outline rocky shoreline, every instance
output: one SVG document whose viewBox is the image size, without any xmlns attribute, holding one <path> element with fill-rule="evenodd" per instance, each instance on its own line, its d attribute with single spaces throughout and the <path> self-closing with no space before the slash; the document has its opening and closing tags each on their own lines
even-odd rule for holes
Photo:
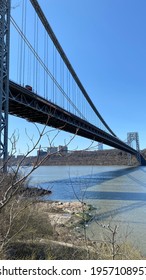
<svg viewBox="0 0 146 280">
<path fill-rule="evenodd" d="M 21 186 L 18 192 L 18 194 L 23 196 L 24 197 L 36 197 L 34 198 L 40 197 L 51 194 L 52 192 L 53 191 L 41 188 L 33 187 L 29 187 Z"/>
<path fill-rule="evenodd" d="M 52 226 L 60 226 L 64 227 L 67 224 L 68 228 L 73 224 L 80 224 L 87 223 L 92 219 L 92 215 L 91 212 L 96 209 L 94 209 L 92 205 L 89 205 L 84 202 L 76 201 L 67 202 L 42 200 L 45 195 L 48 195 L 52 193 L 51 191 L 46 189 L 34 187 L 27 187 L 23 186 L 18 190 L 18 195 L 19 195 L 27 200 L 27 199 L 31 198 L 34 202 L 35 208 L 37 208 L 43 213 L 48 213 L 50 221 Z"/>
<path fill-rule="evenodd" d="M 37 207 L 46 213 L 46 212 L 49 213 L 49 218 L 51 218 L 51 224 L 54 225 L 59 225 L 63 224 L 63 225 L 71 223 L 72 225 L 73 221 L 75 224 L 80 223 L 78 224 L 82 224 L 82 222 L 87 223 L 92 219 L 92 211 L 94 211 L 96 209 L 91 206 L 93 205 L 89 205 L 84 202 L 74 201 L 69 202 L 51 201 L 37 201 L 36 206 Z"/>
<path fill-rule="evenodd" d="M 7 259 L 55 259 L 60 260 L 65 259 L 69 260 L 74 259 L 112 259 L 112 247 L 106 244 L 106 238 L 104 242 L 104 237 L 100 240 L 89 239 L 86 234 L 86 228 L 90 222 L 94 219 L 97 209 L 93 208 L 92 206 L 80 201 L 63 202 L 59 201 L 41 201 L 41 198 L 37 200 L 35 199 L 30 200 L 26 197 L 22 202 L 27 204 L 27 199 L 28 201 L 25 216 L 23 212 L 23 219 L 20 219 L 19 224 L 21 221 L 24 227 L 23 221 L 24 217 L 30 215 L 30 217 L 27 222 L 27 227 L 17 235 L 17 239 L 15 239 L 8 245 L 5 257 Z M 133 259 L 141 259 L 141 255 L 135 250 L 131 252 L 131 246 L 126 247 L 128 255 L 130 251 L 130 260 L 132 255 Z M 125 243 L 123 248 L 122 246 L 119 253 L 125 255 Z M 116 248 L 119 248 L 118 243 Z M 99 229 L 97 225 L 97 232 Z"/>
<path fill-rule="evenodd" d="M 42 214 L 47 215 L 51 225 L 54 228 L 55 232 L 54 240 L 57 242 L 65 242 L 69 244 L 73 244 L 76 246 L 80 246 L 85 244 L 83 228 L 93 219 L 93 213 L 95 213 L 95 209 L 90 205 L 87 204 L 83 202 L 75 201 L 70 202 L 50 201 L 37 201 L 35 204 L 35 208 Z M 88 242 L 91 243 L 93 242 Z"/>
</svg>

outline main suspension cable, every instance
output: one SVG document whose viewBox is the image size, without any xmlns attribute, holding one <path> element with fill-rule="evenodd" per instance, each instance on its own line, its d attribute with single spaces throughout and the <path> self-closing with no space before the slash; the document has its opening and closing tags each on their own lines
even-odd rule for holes
<svg viewBox="0 0 146 280">
<path fill-rule="evenodd" d="M 78 86 L 88 102 L 95 113 L 100 120 L 107 129 L 113 136 L 117 137 L 113 131 L 112 131 L 108 125 L 104 120 L 96 108 L 89 96 L 82 84 L 74 70 L 68 59 L 59 42 L 53 31 L 44 14 L 37 0 L 30 0 L 30 1 L 42 23 L 48 34 L 53 42 L 55 46 L 62 58 L 72 76 L 75 80 Z"/>
</svg>

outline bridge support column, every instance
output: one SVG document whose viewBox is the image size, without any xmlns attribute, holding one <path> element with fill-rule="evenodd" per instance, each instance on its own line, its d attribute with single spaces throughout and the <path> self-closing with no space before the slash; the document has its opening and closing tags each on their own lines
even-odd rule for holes
<svg viewBox="0 0 146 280">
<path fill-rule="evenodd" d="M 10 34 L 10 0 L 1 0 L 0 3 L 0 157 L 3 158 L 3 168 L 6 173 L 7 169 L 7 165 L 8 149 L 8 114 L 9 92 L 9 56 Z"/>
<path fill-rule="evenodd" d="M 141 158 L 140 151 L 139 140 L 139 136 L 137 132 L 131 132 L 127 133 L 127 143 L 130 147 L 132 146 L 132 142 L 134 141 L 136 142 L 137 158 L 138 161 L 141 165 Z M 131 154 L 128 154 L 129 159 L 128 160 L 128 165 L 131 165 Z"/>
</svg>

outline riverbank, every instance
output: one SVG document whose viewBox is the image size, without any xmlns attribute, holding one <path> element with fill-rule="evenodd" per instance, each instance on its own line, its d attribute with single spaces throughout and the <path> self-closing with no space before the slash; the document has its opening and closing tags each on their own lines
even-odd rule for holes
<svg viewBox="0 0 146 280">
<path fill-rule="evenodd" d="M 34 187 L 20 186 L 20 187 L 17 192 L 18 195 L 21 196 L 29 198 L 36 198 L 41 197 L 46 195 L 50 195 L 52 192 L 51 190 L 43 189 L 44 188 Z"/>
<path fill-rule="evenodd" d="M 144 248 L 145 244 L 145 223 L 143 223 L 145 210 L 145 182 L 145 168 L 109 168 L 97 167 L 95 174 L 92 168 L 92 176 L 82 177 L 77 180 L 71 181 L 71 186 L 63 179 L 60 185 L 55 186 L 54 176 L 52 180 L 53 184 L 51 201 L 45 201 L 45 196 L 40 195 L 41 188 L 38 192 L 32 188 L 30 196 L 26 186 L 27 194 L 19 192 L 15 195 L 1 212 L 0 219 L 1 228 L 0 232 L 1 242 L 6 242 L 5 251 L 1 258 L 10 259 L 114 259 L 143 259 L 138 250 Z M 70 189 L 73 183 L 75 193 L 77 193 L 78 182 L 80 190 L 86 186 L 90 187 L 89 197 L 94 199 L 94 203 L 90 200 L 86 200 L 90 205 L 79 201 L 80 197 L 85 200 L 84 196 L 79 196 L 76 202 L 71 199 Z M 31 186 L 35 186 L 35 181 L 39 187 L 39 182 L 38 177 L 48 183 L 43 186 L 49 189 L 48 178 L 44 177 L 47 173 L 49 177 L 53 174 L 54 167 L 40 167 L 40 173 L 34 175 L 34 180 Z M 129 236 L 125 238 L 125 231 L 123 231 L 126 221 L 130 221 L 135 235 L 134 240 Z M 81 170 L 78 166 L 77 170 L 80 175 L 90 174 L 88 165 L 86 169 Z M 63 175 L 64 167 L 56 167 L 55 172 L 55 177 L 58 171 L 59 177 Z M 10 214 L 13 219 L 11 225 L 9 224 Z M 67 199 L 63 198 L 66 192 L 69 194 Z M 133 247 L 133 244 L 138 247 L 136 251 Z M 59 196 L 59 192 L 63 193 L 62 198 Z M 76 169 L 70 175 L 76 174 Z M 52 194 L 57 193 L 56 199 Z M 113 250 L 117 253 L 113 257 Z M 142 251 L 145 256 L 145 249 Z M 90 206 L 94 205 L 94 209 Z M 135 239 L 138 241 L 136 244 Z"/>
<path fill-rule="evenodd" d="M 28 201 L 28 205 L 26 206 L 27 202 L 27 198 L 21 205 L 24 209 L 23 211 L 15 222 L 15 231 L 17 231 L 18 224 L 19 222 L 19 228 L 23 227 L 23 231 L 20 231 L 12 240 L 8 245 L 5 250 L 5 259 L 85 259 L 92 258 L 96 258 L 96 253 L 94 249 L 94 245 L 92 241 L 86 239 L 82 230 L 85 224 L 89 222 L 92 217 L 91 211 L 93 210 L 91 206 L 84 203 L 78 202 L 64 202 L 64 203 L 56 201 L 36 201 L 36 200 L 32 202 Z M 29 216 L 27 223 L 24 228 L 25 221 L 27 216 Z M 90 256 L 88 255 L 90 250 Z"/>
<path fill-rule="evenodd" d="M 113 259 L 113 247 L 113 243 L 106 243 L 106 238 L 107 232 L 105 232 L 105 241 L 103 235 L 103 240 L 93 241 L 87 238 L 86 233 L 86 228 L 90 222 L 94 217 L 94 213 L 95 209 L 85 203 L 79 202 L 73 202 L 39 201 L 29 203 L 20 214 L 20 215 L 16 222 L 15 229 L 16 231 L 19 223 L 19 229 L 22 225 L 24 230 L 17 233 L 17 234 L 7 246 L 5 252 L 5 258 L 8 259 L 64 259 L 70 260 L 75 259 Z M 140 253 L 128 244 L 122 244 L 114 243 L 114 250 L 118 251 L 114 258 L 117 259 L 142 259 Z M 24 228 L 24 222 L 28 216 L 27 223 Z"/>
</svg>

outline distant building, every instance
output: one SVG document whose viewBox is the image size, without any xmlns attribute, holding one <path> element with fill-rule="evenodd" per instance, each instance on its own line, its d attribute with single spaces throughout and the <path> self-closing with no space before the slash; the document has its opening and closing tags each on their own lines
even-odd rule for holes
<svg viewBox="0 0 146 280">
<path fill-rule="evenodd" d="M 68 151 L 68 147 L 66 145 L 64 146 L 60 145 L 57 147 L 53 146 L 49 147 L 48 146 L 47 153 L 52 154 L 54 154 L 58 152 L 65 153 L 69 152 Z"/>
<path fill-rule="evenodd" d="M 37 152 L 37 156 L 46 156 L 47 152 L 43 150 L 38 150 Z"/>
<path fill-rule="evenodd" d="M 64 146 L 59 145 L 58 150 L 58 152 L 65 153 L 69 152 L 68 151 L 68 147 L 66 145 Z"/>
<path fill-rule="evenodd" d="M 52 146 L 48 148 L 47 151 L 49 154 L 57 153 L 58 149 L 57 147 L 53 146 Z"/>
</svg>

